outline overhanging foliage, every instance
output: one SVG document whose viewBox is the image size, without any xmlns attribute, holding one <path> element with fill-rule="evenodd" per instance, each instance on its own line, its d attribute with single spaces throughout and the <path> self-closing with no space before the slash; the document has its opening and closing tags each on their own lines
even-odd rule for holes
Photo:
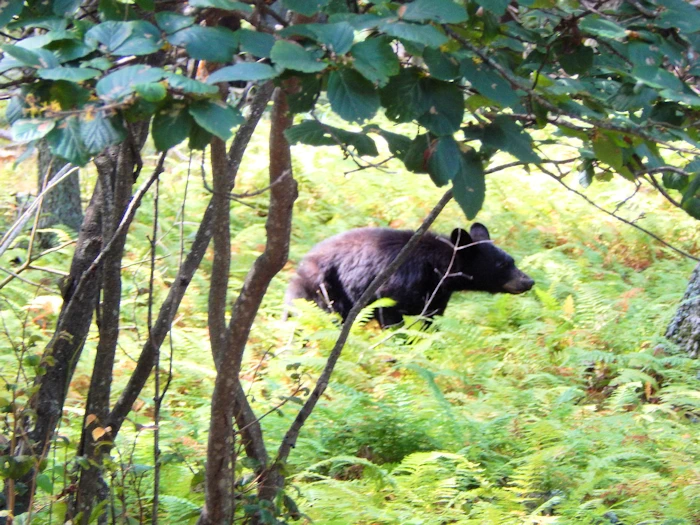
<svg viewBox="0 0 700 525">
<path fill-rule="evenodd" d="M 700 104 L 696 81 L 700 70 L 700 11 L 685 0 L 574 1 L 530 0 L 510 3 L 504 0 L 416 0 L 411 3 L 291 0 L 271 5 L 211 0 L 166 5 L 151 1 L 126 2 L 100 1 L 95 10 L 78 2 L 9 2 L 0 9 L 0 22 L 18 40 L 4 44 L 0 71 L 16 89 L 6 113 L 16 140 L 31 142 L 47 137 L 53 153 L 81 166 L 93 155 L 125 138 L 121 119 L 136 120 L 153 117 L 152 133 L 158 150 L 165 150 L 187 139 L 191 148 L 202 149 L 213 135 L 226 140 L 241 121 L 239 93 L 220 103 L 216 83 L 296 79 L 301 90 L 292 102 L 292 111 L 308 114 L 325 94 L 334 112 L 350 124 L 371 122 L 382 111 L 392 122 L 418 124 L 417 131 L 392 142 L 413 140 L 411 148 L 391 149 L 412 172 L 428 172 L 437 185 L 452 183 L 457 200 L 470 218 L 481 208 L 484 196 L 483 170 L 497 150 L 506 150 L 522 163 L 540 164 L 536 129 L 555 124 L 563 140 L 575 141 L 580 151 L 579 171 L 584 184 L 610 171 L 634 181 L 647 181 L 696 218 L 700 216 L 698 164 L 695 159 L 700 139 L 697 126 Z M 357 130 L 319 132 L 319 123 L 303 122 L 289 132 L 292 141 L 322 146 L 336 143 L 363 157 L 379 155 L 372 138 Z M 193 71 L 193 61 L 206 61 L 210 74 Z M 152 65 L 165 53 L 167 68 Z M 299 14 L 292 24 L 288 11 Z"/>
</svg>

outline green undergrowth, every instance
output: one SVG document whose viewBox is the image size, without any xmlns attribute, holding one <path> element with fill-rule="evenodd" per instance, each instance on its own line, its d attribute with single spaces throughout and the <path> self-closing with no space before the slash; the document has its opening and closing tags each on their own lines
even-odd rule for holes
<svg viewBox="0 0 700 525">
<path fill-rule="evenodd" d="M 302 432 L 288 463 L 286 494 L 296 502 L 304 518 L 320 524 L 694 524 L 700 514 L 700 366 L 671 347 L 662 336 L 686 286 L 693 263 L 636 230 L 596 210 L 543 175 L 515 170 L 489 176 L 486 205 L 477 218 L 489 228 L 493 237 L 538 284 L 522 296 L 455 294 L 444 316 L 426 330 L 409 318 L 403 328 L 381 331 L 372 321 L 355 326 L 329 387 Z M 367 225 L 415 229 L 442 193 L 427 177 L 400 172 L 397 166 L 349 173 L 355 166 L 333 149 L 295 148 L 295 175 L 300 184 L 289 265 L 272 284 L 252 333 L 242 374 L 261 422 L 272 455 L 324 364 L 339 329 L 337 320 L 309 305 L 287 323 L 280 320 L 284 290 L 296 264 L 313 244 L 340 231 Z M 210 257 L 206 257 L 190 288 L 163 349 L 163 371 L 167 374 L 171 349 L 173 373 L 160 426 L 163 455 L 162 513 L 168 523 L 194 523 L 203 499 L 202 478 L 214 370 L 209 351 L 206 318 Z M 57 276 L 32 270 L 22 276 L 47 287 L 38 289 L 18 280 L 1 290 L 3 331 L 0 344 L 1 375 L 12 385 L 31 380 L 32 356 L 39 354 L 51 335 L 58 309 Z M 199 159 L 171 157 L 162 183 L 154 303 L 163 299 L 176 272 L 181 244 L 189 245 L 209 194 L 202 183 Z M 146 339 L 148 252 L 153 199 L 145 199 L 126 249 L 120 345 L 112 396 L 118 396 Z M 112 479 L 133 521 L 148 521 L 147 501 L 151 496 L 153 391 L 149 385 L 122 429 L 113 454 Z M 95 347 L 94 333 L 87 343 L 71 387 L 60 433 L 62 446 L 52 453 L 41 490 L 44 505 L 58 499 L 76 462 L 70 451 L 76 446 Z M 264 244 L 265 193 L 232 205 L 232 298 Z M 697 252 L 698 223 L 642 191 L 619 212 L 683 250 Z M 266 154 L 262 132 L 248 153 L 238 180 L 240 192 L 265 186 Z M 634 191 L 628 183 L 595 181 L 584 193 L 610 210 Z M 453 202 L 437 220 L 434 229 L 446 233 L 467 223 Z M 70 249 L 49 255 L 43 265 L 66 271 L 70 262 Z M 10 268 L 23 253 L 25 238 L 2 258 L 1 265 Z M 244 491 L 251 480 L 251 464 L 242 460 L 237 466 Z M 184 216 L 180 215 L 185 184 L 189 187 Z M 46 506 L 34 522 L 48 522 Z M 86 196 L 94 178 L 84 175 Z M 18 358 L 26 363 L 17 377 Z"/>
</svg>

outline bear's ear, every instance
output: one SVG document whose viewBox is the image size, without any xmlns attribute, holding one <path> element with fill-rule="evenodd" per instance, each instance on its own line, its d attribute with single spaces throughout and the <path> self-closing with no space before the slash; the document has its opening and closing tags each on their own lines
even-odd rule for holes
<svg viewBox="0 0 700 525">
<path fill-rule="evenodd" d="M 487 229 L 483 224 L 479 223 L 475 223 L 471 226 L 470 233 L 472 238 L 476 241 L 485 241 L 490 240 L 489 233 Z"/>
<path fill-rule="evenodd" d="M 458 247 L 464 246 L 473 243 L 472 238 L 469 233 L 467 233 L 464 229 L 458 228 L 454 229 L 451 235 L 451 240 L 452 244 Z"/>
</svg>

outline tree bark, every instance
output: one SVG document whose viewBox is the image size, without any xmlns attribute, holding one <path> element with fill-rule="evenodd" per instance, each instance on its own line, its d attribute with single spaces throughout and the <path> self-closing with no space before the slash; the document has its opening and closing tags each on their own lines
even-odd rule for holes
<svg viewBox="0 0 700 525">
<path fill-rule="evenodd" d="M 101 233 L 103 193 L 99 181 L 95 187 L 91 200 L 86 210 L 76 246 L 69 275 L 65 282 L 63 293 L 64 301 L 53 336 L 44 351 L 42 360 L 47 373 L 36 379 L 38 390 L 31 400 L 30 407 L 36 414 L 33 427 L 25 429 L 28 439 L 22 440 L 19 448 L 14 452 L 18 455 L 32 455 L 38 458 L 45 454 L 60 418 L 70 382 L 87 335 L 97 301 L 99 286 L 98 275 L 94 272 L 88 275 L 88 270 L 100 252 L 102 245 Z M 33 495 L 29 489 L 34 472 L 30 472 L 19 481 L 28 486 L 24 494 L 17 494 L 13 511 L 14 516 L 26 512 Z M 78 282 L 84 283 L 78 288 Z M 28 420 L 25 425 L 31 426 Z"/>
<path fill-rule="evenodd" d="M 51 192 L 45 196 L 42 206 L 42 213 L 38 224 L 39 228 L 48 228 L 57 224 L 63 224 L 78 232 L 83 222 L 83 214 L 81 206 L 79 173 L 77 170 Z M 59 170 L 68 163 L 63 160 L 53 156 L 45 140 L 40 140 L 38 147 L 38 190 L 41 191 L 47 181 L 52 179 Z"/>
<path fill-rule="evenodd" d="M 217 373 L 212 400 L 205 485 L 205 502 L 198 523 L 202 525 L 226 524 L 232 522 L 235 512 L 232 474 L 235 467 L 235 454 L 232 418 L 235 418 L 247 455 L 258 462 L 258 473 L 266 469 L 267 453 L 263 440 L 260 425 L 249 404 L 239 378 L 241 361 L 251 327 L 270 282 L 286 263 L 289 249 L 293 205 L 297 195 L 297 186 L 291 171 L 291 153 L 283 132 L 291 125 L 285 92 L 278 88 L 273 96 L 270 142 L 270 202 L 266 227 L 267 238 L 265 249 L 254 263 L 234 304 L 229 324 L 224 329 L 221 325 L 223 305 L 220 289 L 210 295 L 210 307 L 215 306 L 219 311 L 209 313 L 218 326 L 211 334 Z M 221 257 L 221 264 L 216 266 L 227 275 L 213 276 L 212 288 L 220 281 L 227 282 L 228 267 L 223 264 L 231 257 L 227 250 L 227 239 L 222 238 L 228 225 L 228 213 L 223 212 L 217 215 L 227 224 L 219 224 L 221 238 L 220 249 L 215 249 L 215 257 Z M 216 153 L 212 147 L 212 157 Z"/>
<path fill-rule="evenodd" d="M 700 352 L 700 264 L 698 264 L 692 273 L 686 291 L 674 317 L 667 328 L 666 337 L 686 352 L 690 357 L 697 358 Z"/>
<path fill-rule="evenodd" d="M 128 383 L 115 404 L 107 420 L 107 426 L 111 427 L 113 437 L 115 437 L 146 383 L 154 364 L 155 355 L 164 340 L 184 294 L 207 249 L 213 233 L 213 204 L 210 202 L 202 219 L 189 253 L 182 264 L 166 298 L 161 307 L 150 337 L 144 345 L 136 367 L 130 378 Z M 245 151 L 271 96 L 271 87 L 266 90 L 261 88 L 251 104 L 248 120 L 238 130 L 228 153 L 230 169 L 228 175 L 234 181 Z"/>
<path fill-rule="evenodd" d="M 123 220 L 131 221 L 126 216 L 139 163 L 138 154 L 141 144 L 134 144 L 132 136 L 113 152 L 117 162 L 96 162 L 100 181 L 110 185 L 110 199 L 104 214 L 102 238 L 112 241 L 112 249 L 105 255 L 101 270 L 101 282 L 102 298 L 97 321 L 99 336 L 84 417 L 83 432 L 78 454 L 89 459 L 89 466 L 81 470 L 72 516 L 82 515 L 81 523 L 87 525 L 99 489 L 104 483 L 101 476 L 104 453 L 104 441 L 112 439 L 106 423 L 110 408 L 110 398 L 113 369 L 119 333 L 121 294 L 121 265 L 128 228 L 119 228 Z M 155 178 L 162 172 L 165 154 L 162 154 L 156 170 Z M 97 429 L 105 430 L 104 434 L 93 434 Z"/>
<path fill-rule="evenodd" d="M 35 413 L 34 419 L 25 421 L 26 428 L 20 430 L 21 436 L 20 445 L 14 453 L 20 455 L 32 455 L 38 459 L 48 452 L 55 429 L 60 420 L 70 381 L 74 372 L 92 321 L 92 316 L 97 304 L 103 276 L 102 265 L 116 253 L 121 254 L 120 244 L 116 238 L 105 238 L 105 218 L 113 217 L 115 192 L 130 194 L 135 175 L 140 167 L 140 158 L 131 164 L 129 179 L 122 189 L 116 189 L 116 175 L 119 171 L 120 150 L 127 147 L 136 158 L 147 136 L 148 123 L 129 125 L 130 139 L 122 145 L 100 155 L 95 161 L 102 171 L 83 219 L 70 271 L 62 291 L 64 301 L 53 337 L 45 349 L 42 360 L 46 372 L 36 380 L 37 390 L 30 402 L 30 407 Z M 27 510 L 33 496 L 30 489 L 16 498 L 13 514 L 17 515 Z M 29 487 L 35 473 L 31 470 L 21 481 Z M 129 220 L 119 226 L 120 235 L 126 231 Z"/>
</svg>

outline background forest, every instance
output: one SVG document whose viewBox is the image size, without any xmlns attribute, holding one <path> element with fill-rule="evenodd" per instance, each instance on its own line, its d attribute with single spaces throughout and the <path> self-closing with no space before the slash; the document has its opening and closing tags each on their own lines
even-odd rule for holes
<svg viewBox="0 0 700 525">
<path fill-rule="evenodd" d="M 190 523 L 198 525 L 369 524 L 698 524 L 700 513 L 700 367 L 700 268 L 697 264 L 700 203 L 700 6 L 697 0 L 12 0 L 0 2 L 0 103 L 4 114 L 0 198 L 0 525 Z M 407 257 L 429 227 L 446 234 L 475 220 L 486 223 L 496 244 L 508 251 L 538 284 L 523 296 L 458 295 L 431 327 L 409 317 L 401 327 L 380 331 L 369 303 L 383 282 Z M 284 290 L 301 258 L 316 242 L 359 225 L 414 229 L 410 240 L 339 319 L 304 304 L 290 321 L 282 321 Z M 439 280 L 466 283 L 472 276 L 466 265 Z"/>
<path fill-rule="evenodd" d="M 545 176 L 514 169 L 489 178 L 486 204 L 477 218 L 489 227 L 493 237 L 538 284 L 523 296 L 455 295 L 444 317 L 427 331 L 411 326 L 382 332 L 374 322 L 354 328 L 328 390 L 301 435 L 288 464 L 287 504 L 304 519 L 324 524 L 561 523 L 695 523 L 700 512 L 700 366 L 661 337 L 682 295 L 694 264 L 633 228 L 604 215 Z M 425 175 L 403 174 L 398 163 L 386 165 L 386 172 L 360 171 L 336 149 L 296 146 L 293 151 L 300 196 L 296 204 L 290 262 L 268 293 L 252 333 L 241 376 L 270 443 L 280 440 L 308 386 L 320 371 L 339 330 L 332 317 L 310 306 L 287 323 L 279 321 L 285 285 L 299 259 L 315 242 L 358 225 L 416 228 L 441 193 Z M 207 426 L 214 373 L 208 342 L 206 311 L 210 263 L 206 257 L 185 297 L 164 347 L 161 365 L 170 382 L 160 414 L 160 445 L 162 450 L 161 513 L 165 523 L 194 523 L 200 512 Z M 51 333 L 61 301 L 55 274 L 30 269 L 2 289 L 2 407 L 26 399 L 25 386 Z M 165 295 L 176 271 L 182 243 L 190 241 L 209 193 L 202 183 L 200 155 L 190 158 L 184 150 L 167 161 L 159 191 L 155 299 Z M 148 522 L 152 495 L 153 387 L 146 387 L 120 434 L 107 467 L 112 490 L 109 502 L 127 522 Z M 113 391 L 120 392 L 134 367 L 134 358 L 147 335 L 149 258 L 154 198 L 147 195 L 133 224 L 125 252 L 122 327 Z M 38 476 L 37 512 L 31 523 L 59 523 L 77 461 L 69 452 L 78 440 L 96 342 L 93 329 L 70 387 L 57 447 Z M 697 250 L 698 223 L 650 192 L 641 192 L 622 213 L 661 235 L 666 241 L 691 252 Z M 232 203 L 232 251 L 235 255 L 231 286 L 235 290 L 261 246 L 266 198 L 263 194 Z M 266 186 L 266 123 L 263 119 L 239 174 L 240 193 Z M 31 163 L 14 170 L 6 163 L 2 177 L 3 230 L 14 217 L 16 192 L 34 190 Z M 583 192 L 611 209 L 635 191 L 630 183 L 603 184 L 595 181 Z M 432 228 L 443 233 L 466 223 L 460 209 L 452 202 Z M 37 260 L 38 266 L 66 272 L 70 246 Z M 4 255 L 0 267 L 13 268 L 26 254 L 26 236 Z M 237 463 L 242 501 L 250 494 L 251 464 Z M 81 171 L 83 187 L 91 187 L 94 173 Z M 75 232 L 55 229 L 60 241 L 69 240 Z"/>
</svg>

